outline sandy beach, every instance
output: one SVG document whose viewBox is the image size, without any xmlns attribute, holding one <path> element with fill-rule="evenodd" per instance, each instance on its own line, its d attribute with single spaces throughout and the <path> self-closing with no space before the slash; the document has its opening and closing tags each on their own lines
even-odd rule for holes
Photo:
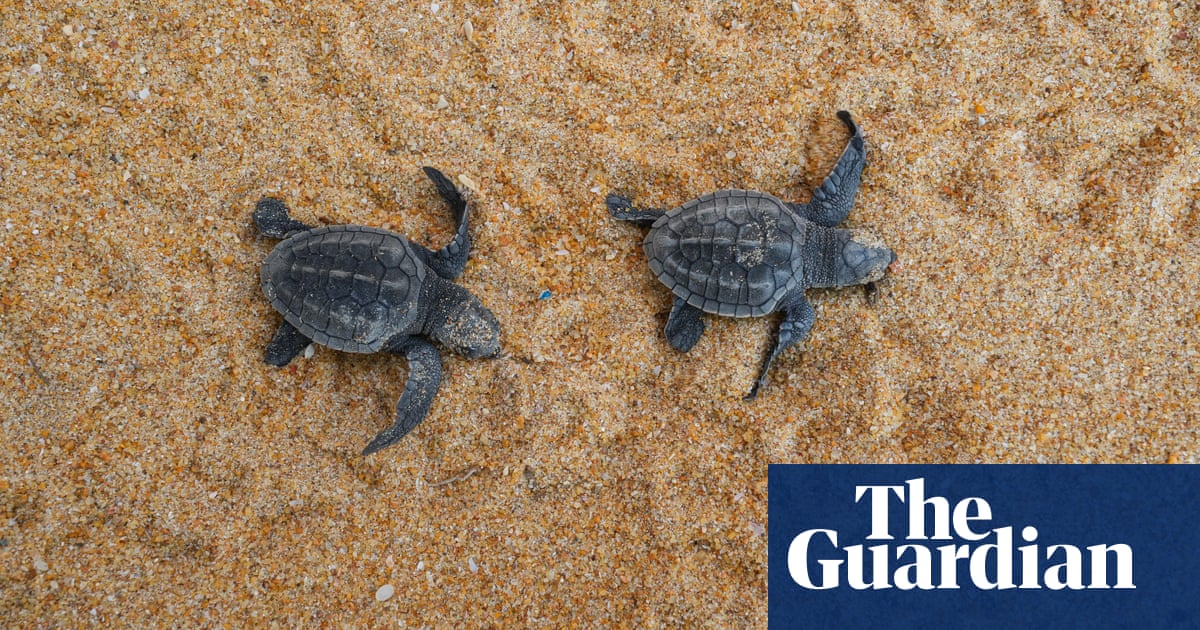
<svg viewBox="0 0 1200 630">
<path fill-rule="evenodd" d="M 595 2 L 180 2 L 168 7 L 87 0 L 36 5 L 0 0 L 0 443 L 0 610 L 14 627 L 104 626 L 457 627 L 765 627 L 768 465 L 772 463 L 1195 463 L 1200 455 L 1200 6 L 1173 2 Z M 403 357 L 316 351 L 279 370 L 263 363 L 263 348 L 281 321 L 259 288 L 259 268 L 276 241 L 261 236 L 249 217 L 262 196 L 283 198 L 302 222 L 382 226 L 436 250 L 452 238 L 454 222 L 419 168 L 437 166 L 471 195 L 473 253 L 460 282 L 491 308 L 503 326 L 503 357 L 484 361 L 443 354 L 443 384 L 427 420 L 398 444 L 365 459 L 358 453 L 391 419 L 408 371 Z M 672 297 L 647 269 L 640 228 L 610 218 L 603 199 L 615 190 L 647 206 L 670 208 L 708 191 L 736 186 L 807 202 L 846 145 L 843 108 L 862 126 L 869 158 L 849 225 L 875 231 L 900 257 L 870 305 L 859 288 L 809 291 L 818 319 L 806 344 L 782 356 L 757 400 L 744 402 L 779 319 L 707 318 L 707 332 L 689 354 L 673 351 L 662 334 Z"/>
</svg>

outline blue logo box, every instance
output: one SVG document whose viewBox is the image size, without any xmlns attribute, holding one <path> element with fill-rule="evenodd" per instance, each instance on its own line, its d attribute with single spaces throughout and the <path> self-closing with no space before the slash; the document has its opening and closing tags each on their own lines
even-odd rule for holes
<svg viewBox="0 0 1200 630">
<path fill-rule="evenodd" d="M 1143 465 L 770 465 L 769 470 L 769 623 L 772 628 L 1158 628 L 1200 628 L 1200 467 Z"/>
</svg>

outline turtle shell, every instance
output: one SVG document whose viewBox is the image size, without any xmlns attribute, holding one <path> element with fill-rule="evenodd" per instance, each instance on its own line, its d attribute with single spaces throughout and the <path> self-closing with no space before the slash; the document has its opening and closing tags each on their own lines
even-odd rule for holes
<svg viewBox="0 0 1200 630">
<path fill-rule="evenodd" d="M 428 268 L 416 256 L 406 238 L 388 231 L 364 226 L 342 225 L 321 227 L 293 234 L 275 247 L 262 266 L 261 278 L 263 290 L 273 306 L 306 337 L 337 350 L 364 353 L 376 352 L 396 333 L 412 329 L 419 315 L 418 303 Z"/>
<path fill-rule="evenodd" d="M 796 215 L 774 196 L 754 191 L 723 190 L 696 198 L 666 213 L 654 223 L 644 242 L 644 248 L 652 272 L 677 296 L 705 312 L 726 316 L 743 317 L 760 316 L 774 311 L 782 298 L 802 283 L 804 262 L 801 252 L 809 222 Z"/>
</svg>

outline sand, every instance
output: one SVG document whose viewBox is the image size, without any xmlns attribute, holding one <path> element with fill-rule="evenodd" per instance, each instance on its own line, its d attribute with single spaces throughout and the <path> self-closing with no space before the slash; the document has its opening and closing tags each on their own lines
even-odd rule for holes
<svg viewBox="0 0 1200 630">
<path fill-rule="evenodd" d="M 1081 3 L 565 2 L 180 2 L 169 8 L 84 1 L 44 8 L 9 1 L 0 6 L 0 358 L 0 608 L 13 625 L 524 626 L 766 625 L 767 464 L 782 462 L 1196 462 L 1200 309 L 1200 67 L 1196 5 L 1170 2 Z M 504 358 L 488 361 L 445 355 L 443 387 L 427 420 L 399 444 L 366 459 L 358 451 L 389 422 L 407 372 L 403 358 L 317 351 L 281 370 L 262 364 L 262 350 L 280 320 L 259 290 L 259 265 L 275 242 L 257 235 L 249 216 L 261 196 L 283 197 L 302 221 L 383 226 L 438 248 L 453 234 L 450 216 L 418 168 L 437 165 L 474 196 L 474 254 L 461 280 L 504 324 Z M 819 317 L 806 346 L 783 355 L 758 401 L 743 402 L 778 319 L 716 319 L 690 354 L 674 352 L 661 335 L 671 298 L 645 267 L 639 228 L 609 218 L 603 196 L 617 190 L 648 206 L 669 207 L 719 187 L 746 187 L 804 202 L 846 144 L 837 109 L 851 110 L 867 138 L 869 159 L 850 225 L 876 231 L 901 258 L 870 306 L 859 289 L 809 291 Z"/>
</svg>

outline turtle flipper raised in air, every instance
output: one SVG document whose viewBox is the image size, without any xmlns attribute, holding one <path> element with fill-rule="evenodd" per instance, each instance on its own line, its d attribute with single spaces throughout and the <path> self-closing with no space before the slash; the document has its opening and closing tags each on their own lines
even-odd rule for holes
<svg viewBox="0 0 1200 630">
<path fill-rule="evenodd" d="M 441 250 L 433 251 L 414 243 L 410 243 L 431 269 L 440 276 L 449 280 L 455 279 L 462 273 L 469 256 L 471 242 L 468 229 L 469 217 L 469 205 L 450 180 L 439 171 L 431 167 L 424 167 L 423 171 L 434 184 L 438 192 L 450 207 L 457 227 L 454 238 Z"/>
<path fill-rule="evenodd" d="M 861 179 L 861 173 L 865 164 L 865 144 L 860 131 L 848 112 L 840 111 L 836 114 L 846 125 L 851 135 L 850 139 L 838 161 L 819 187 L 813 191 L 812 199 L 806 204 L 784 203 L 787 207 L 810 221 L 822 226 L 833 227 L 843 222 L 852 208 Z"/>
</svg>

